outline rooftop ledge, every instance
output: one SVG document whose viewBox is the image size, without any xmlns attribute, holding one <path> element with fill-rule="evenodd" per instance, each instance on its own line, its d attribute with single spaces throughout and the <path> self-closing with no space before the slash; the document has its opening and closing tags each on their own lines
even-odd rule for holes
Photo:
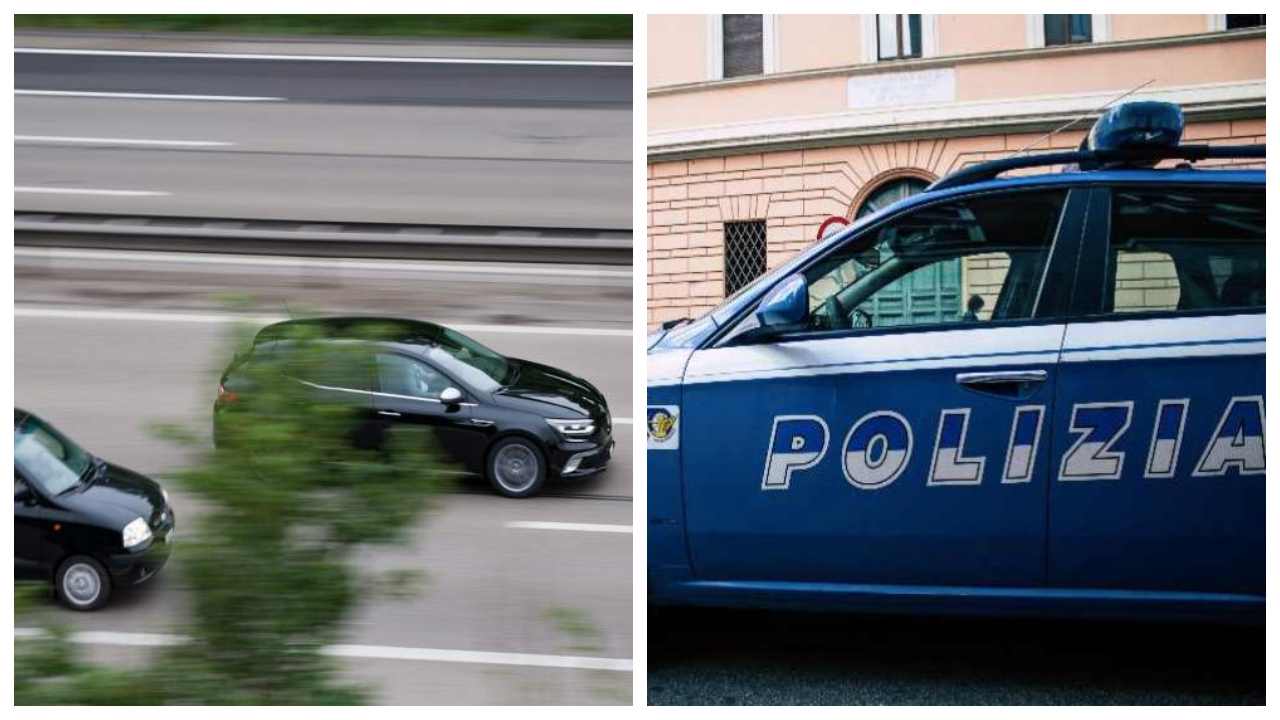
<svg viewBox="0 0 1280 720">
<path fill-rule="evenodd" d="M 677 160 L 716 155 L 838 145 L 1004 133 L 1047 132 L 1083 115 L 1091 121 L 1100 106 L 1126 91 L 1126 87 L 1096 92 L 1038 96 L 970 102 L 950 102 L 927 105 L 886 107 L 653 132 L 648 135 L 648 158 L 649 162 Z M 1161 100 L 1181 105 L 1188 122 L 1258 118 L 1265 117 L 1266 79 L 1248 81 L 1159 88 L 1137 91 L 1125 100 Z M 1082 118 L 1074 130 L 1087 129 L 1088 121 Z"/>
</svg>

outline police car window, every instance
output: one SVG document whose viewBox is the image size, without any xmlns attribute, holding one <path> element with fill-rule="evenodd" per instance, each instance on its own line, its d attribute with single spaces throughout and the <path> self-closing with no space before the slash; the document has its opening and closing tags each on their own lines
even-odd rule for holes
<svg viewBox="0 0 1280 720">
<path fill-rule="evenodd" d="M 384 393 L 430 399 L 438 399 L 440 394 L 450 385 L 445 377 L 425 364 L 399 354 L 378 354 L 377 362 L 380 391 Z"/>
<path fill-rule="evenodd" d="M 1243 190 L 1185 189 L 1140 190 L 1124 188 L 1113 192 L 1112 231 L 1103 306 L 1105 312 L 1188 312 L 1223 309 L 1259 309 L 1265 307 L 1265 210 L 1263 193 Z"/>
<path fill-rule="evenodd" d="M 863 235 L 808 269 L 810 330 L 843 330 L 871 327 L 977 323 L 1031 318 L 1065 196 L 1061 191 L 990 195 L 921 208 L 874 230 L 870 245 Z"/>
</svg>

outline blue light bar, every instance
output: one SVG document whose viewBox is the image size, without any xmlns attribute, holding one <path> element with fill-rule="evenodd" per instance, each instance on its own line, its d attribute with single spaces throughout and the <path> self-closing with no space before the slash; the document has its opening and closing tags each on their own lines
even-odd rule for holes
<svg viewBox="0 0 1280 720">
<path fill-rule="evenodd" d="M 1180 107 L 1172 103 L 1156 101 L 1136 101 L 1118 105 L 1108 110 L 1096 121 L 1087 138 L 1086 150 L 1103 151 L 1144 148 L 1170 148 L 1178 146 L 1184 127 L 1184 117 Z"/>
</svg>

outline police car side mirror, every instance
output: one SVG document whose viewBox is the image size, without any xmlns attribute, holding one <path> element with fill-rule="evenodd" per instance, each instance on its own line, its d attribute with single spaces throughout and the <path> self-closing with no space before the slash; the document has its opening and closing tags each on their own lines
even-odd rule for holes
<svg viewBox="0 0 1280 720">
<path fill-rule="evenodd" d="M 760 304 L 755 314 L 763 335 L 774 334 L 806 325 L 809 314 L 809 297 L 807 280 L 801 273 L 789 277 L 773 289 Z"/>
<path fill-rule="evenodd" d="M 443 404 L 450 405 L 455 405 L 460 403 L 463 398 L 461 391 L 456 388 L 451 386 L 441 392 L 440 399 Z"/>
</svg>

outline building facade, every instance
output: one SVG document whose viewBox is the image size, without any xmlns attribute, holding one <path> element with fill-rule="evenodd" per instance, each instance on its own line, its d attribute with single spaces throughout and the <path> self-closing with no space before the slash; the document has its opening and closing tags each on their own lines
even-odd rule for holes
<svg viewBox="0 0 1280 720">
<path fill-rule="evenodd" d="M 1099 107 L 1118 98 L 1171 100 L 1182 105 L 1187 119 L 1184 143 L 1264 143 L 1265 139 L 1265 16 L 1223 15 L 655 15 L 648 18 L 648 317 L 650 324 L 701 314 L 743 285 L 815 241 L 821 233 L 924 188 L 930 182 L 966 165 L 1020 153 L 1071 150 L 1079 145 Z M 904 300 L 944 317 L 959 315 L 965 298 L 987 295 L 1002 277 L 1001 258 L 972 257 Z M 1126 302 L 1145 308 L 1168 304 L 1172 266 L 1165 258 L 1131 258 L 1121 273 Z"/>
</svg>

